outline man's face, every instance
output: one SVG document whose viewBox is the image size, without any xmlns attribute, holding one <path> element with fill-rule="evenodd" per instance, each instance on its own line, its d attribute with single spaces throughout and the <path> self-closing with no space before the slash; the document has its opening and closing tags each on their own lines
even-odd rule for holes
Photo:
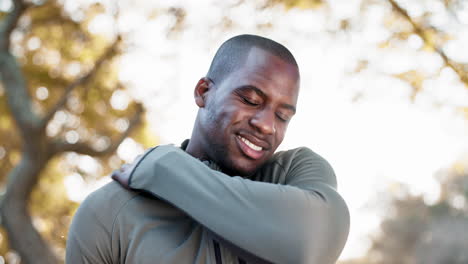
<svg viewBox="0 0 468 264">
<path fill-rule="evenodd" d="M 206 105 L 202 125 L 205 136 L 205 150 L 208 157 L 216 162 L 229 174 L 247 176 L 251 175 L 263 165 L 273 154 L 284 138 L 288 124 L 295 112 L 299 88 L 299 74 L 296 67 L 269 53 L 259 48 L 252 48 L 249 53 L 244 65 L 218 83 L 214 83 L 206 95 Z"/>
</svg>

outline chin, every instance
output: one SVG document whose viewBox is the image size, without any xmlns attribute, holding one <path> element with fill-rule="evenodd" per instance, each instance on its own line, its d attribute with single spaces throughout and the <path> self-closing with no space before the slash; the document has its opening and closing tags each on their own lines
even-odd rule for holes
<svg viewBox="0 0 468 264">
<path fill-rule="evenodd" d="M 247 177 L 251 176 L 257 172 L 262 166 L 266 162 L 263 160 L 255 160 L 249 159 L 245 157 L 240 153 L 234 153 L 230 154 L 224 153 L 224 155 L 216 155 L 219 157 L 224 157 L 223 159 L 217 160 L 217 163 L 223 168 L 223 172 L 231 176 L 238 176 Z"/>
<path fill-rule="evenodd" d="M 249 164 L 236 163 L 238 164 L 233 163 L 235 164 L 232 169 L 232 173 L 233 171 L 235 176 L 236 175 L 246 177 L 252 176 L 254 174 L 261 168 L 261 165 Z"/>
</svg>

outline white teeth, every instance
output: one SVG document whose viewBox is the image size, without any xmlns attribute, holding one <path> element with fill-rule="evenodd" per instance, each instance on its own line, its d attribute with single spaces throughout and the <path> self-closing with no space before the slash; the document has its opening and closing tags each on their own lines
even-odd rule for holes
<svg viewBox="0 0 468 264">
<path fill-rule="evenodd" d="M 262 149 L 263 148 L 254 144 L 248 140 L 240 136 L 238 136 L 243 142 L 251 148 L 256 151 L 261 151 Z"/>
</svg>

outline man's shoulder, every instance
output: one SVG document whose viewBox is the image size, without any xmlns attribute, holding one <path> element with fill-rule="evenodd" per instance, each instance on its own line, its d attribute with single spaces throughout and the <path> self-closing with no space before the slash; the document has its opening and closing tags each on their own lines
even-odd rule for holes
<svg viewBox="0 0 468 264">
<path fill-rule="evenodd" d="M 121 185 L 114 181 L 112 181 L 88 195 L 84 201 L 81 204 L 78 210 L 77 214 L 92 214 L 99 220 L 103 222 L 108 222 L 104 219 L 109 218 L 114 218 L 119 211 L 126 203 L 139 194 L 139 193 L 134 191 L 130 191 L 122 187 Z"/>
<path fill-rule="evenodd" d="M 111 261 L 117 257 L 112 250 L 112 235 L 114 227 L 114 221 L 123 207 L 139 193 L 126 190 L 116 182 L 112 181 L 92 193 L 82 202 L 74 216 L 68 233 L 67 244 L 67 263 L 115 263 Z"/>
<path fill-rule="evenodd" d="M 276 152 L 269 161 L 266 163 L 262 169 L 263 174 L 279 174 L 278 183 L 287 183 L 294 179 L 312 179 L 322 181 L 336 187 L 336 177 L 333 168 L 327 160 L 317 153 L 307 147 L 298 147 L 292 149 Z"/>
<path fill-rule="evenodd" d="M 309 148 L 304 146 L 299 147 L 287 150 L 276 152 L 272 157 L 269 163 L 275 163 L 279 164 L 283 167 L 297 166 L 302 164 L 311 162 L 316 163 L 321 163 L 325 164 L 331 168 L 331 166 L 327 160 L 320 155 Z"/>
<path fill-rule="evenodd" d="M 107 203 L 112 202 L 118 204 L 122 203 L 138 194 L 138 192 L 131 191 L 124 188 L 118 183 L 116 181 L 112 181 L 94 191 L 87 196 L 84 202 L 103 202 Z"/>
</svg>

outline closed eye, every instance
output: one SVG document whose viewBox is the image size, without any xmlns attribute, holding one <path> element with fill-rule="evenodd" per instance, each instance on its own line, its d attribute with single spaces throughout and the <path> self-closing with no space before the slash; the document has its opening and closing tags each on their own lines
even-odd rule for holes
<svg viewBox="0 0 468 264">
<path fill-rule="evenodd" d="M 242 99 L 244 102 L 245 103 L 252 106 L 258 106 L 260 103 L 251 99 L 250 99 L 246 97 L 242 97 Z"/>
<path fill-rule="evenodd" d="M 247 85 L 236 89 L 235 92 L 241 101 L 246 104 L 252 106 L 257 106 L 262 105 L 265 99 L 265 95 L 257 88 L 253 86 Z"/>
<path fill-rule="evenodd" d="M 288 122 L 289 120 L 289 118 L 285 116 L 280 114 L 276 114 L 276 115 L 281 122 Z"/>
</svg>

